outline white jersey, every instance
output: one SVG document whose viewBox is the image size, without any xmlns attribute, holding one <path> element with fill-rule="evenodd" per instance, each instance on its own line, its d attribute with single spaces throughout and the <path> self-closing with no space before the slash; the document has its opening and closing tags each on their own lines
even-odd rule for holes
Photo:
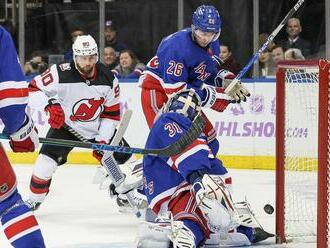
<svg viewBox="0 0 330 248">
<path fill-rule="evenodd" d="M 114 132 L 115 127 L 120 120 L 120 106 L 119 85 L 117 79 L 110 70 L 100 63 L 96 63 L 96 73 L 92 79 L 84 79 L 72 63 L 64 63 L 66 64 L 53 65 L 41 75 L 36 76 L 30 85 L 30 103 L 32 107 L 38 105 L 44 108 L 48 103 L 48 99 L 57 99 L 61 105 L 65 113 L 65 123 L 71 127 L 87 139 L 96 139 L 96 141 L 104 141 L 108 143 Z"/>
</svg>

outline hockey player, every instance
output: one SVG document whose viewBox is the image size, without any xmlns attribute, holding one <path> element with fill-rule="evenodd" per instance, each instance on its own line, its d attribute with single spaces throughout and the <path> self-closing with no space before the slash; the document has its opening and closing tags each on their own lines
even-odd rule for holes
<svg viewBox="0 0 330 248">
<path fill-rule="evenodd" d="M 244 245 L 249 245 L 274 236 L 264 231 L 256 222 L 253 227 L 244 225 L 243 221 L 247 218 L 252 219 L 251 215 L 245 215 L 241 220 L 222 177 L 226 172 L 218 159 L 213 154 L 207 142 L 206 136 L 202 135 L 180 154 L 170 157 L 163 157 L 145 156 L 143 161 L 144 183 L 145 193 L 148 199 L 149 207 L 159 216 L 170 215 L 170 222 L 145 223 L 141 231 L 138 247 L 146 248 L 151 247 L 170 247 L 170 241 L 174 247 L 196 248 L 205 243 L 219 246 L 220 238 L 227 241 L 227 245 L 239 246 Z M 163 110 L 162 114 L 157 118 L 151 130 L 146 143 L 146 149 L 161 149 L 176 142 L 190 127 L 201 111 L 201 101 L 194 89 L 180 91 L 169 100 Z M 135 175 L 126 175 L 125 181 L 115 189 L 119 193 L 124 193 L 130 190 L 132 185 L 136 186 L 138 180 L 134 180 Z"/>
<path fill-rule="evenodd" d="M 172 94 L 186 88 L 194 88 L 202 100 L 202 106 L 206 108 L 210 108 L 218 112 L 222 112 L 228 104 L 228 99 L 232 99 L 236 101 L 245 101 L 249 93 L 239 82 L 228 94 L 224 94 L 225 89 L 236 75 L 228 71 L 224 70 L 219 71 L 215 59 L 219 52 L 219 43 L 218 39 L 221 31 L 221 19 L 219 14 L 215 7 L 202 5 L 196 9 L 192 17 L 192 24 L 191 28 L 187 28 L 170 35 L 163 39 L 158 48 L 156 55 L 149 62 L 142 79 L 142 90 L 141 99 L 143 111 L 149 127 L 151 128 L 153 124 L 155 116 Z M 215 155 L 218 150 L 219 144 L 216 138 L 216 132 L 209 120 L 205 116 L 206 126 L 204 131 L 208 138 L 208 143 Z"/>
<path fill-rule="evenodd" d="M 10 137 L 10 146 L 14 152 L 33 152 L 38 146 L 38 136 L 30 115 L 26 112 L 26 108 L 28 100 L 28 85 L 22 72 L 11 36 L 1 25 L 0 27 L 0 118 L 4 125 L 3 133 Z M 44 241 L 39 226 L 35 217 L 28 207 L 23 201 L 17 190 L 17 182 L 15 174 L 3 147 L 0 142 L 0 217 L 4 232 L 13 247 L 18 248 L 40 248 L 45 247 Z"/>
<path fill-rule="evenodd" d="M 116 126 L 120 120 L 120 91 L 117 78 L 102 64 L 98 62 L 98 48 L 96 43 L 92 36 L 88 35 L 83 35 L 78 37 L 73 44 L 73 62 L 57 65 L 51 67 L 41 75 L 34 78 L 30 85 L 30 89 L 32 97 L 31 106 L 38 106 L 45 110 L 49 115 L 48 123 L 51 125 L 46 137 L 73 140 L 78 140 L 77 136 L 68 131 L 67 125 L 85 139 L 95 142 L 105 143 L 109 143 L 115 131 Z M 42 203 L 48 193 L 52 177 L 58 166 L 66 163 L 68 154 L 71 152 L 72 148 L 43 145 L 37 158 L 30 184 L 30 194 L 27 201 L 34 210 Z M 115 154 L 115 158 L 121 163 L 125 162 L 130 156 L 119 154 Z M 103 154 L 101 151 L 94 151 L 93 156 L 100 160 Z"/>
</svg>

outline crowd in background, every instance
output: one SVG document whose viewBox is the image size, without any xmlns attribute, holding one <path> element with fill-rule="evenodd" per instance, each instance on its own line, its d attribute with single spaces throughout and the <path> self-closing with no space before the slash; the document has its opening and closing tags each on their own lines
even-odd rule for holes
<svg viewBox="0 0 330 248">
<path fill-rule="evenodd" d="M 138 79 L 144 70 L 145 69 L 145 65 L 139 61 L 136 55 L 126 44 L 119 41 L 117 37 L 117 30 L 114 26 L 110 20 L 105 23 L 105 30 L 104 34 L 105 38 L 105 46 L 102 60 L 105 65 L 115 74 L 117 78 L 122 79 Z M 47 61 L 50 65 L 56 63 L 69 63 L 73 61 L 73 52 L 71 46 L 70 49 L 63 54 L 62 59 L 60 57 L 59 61 L 53 61 L 52 55 L 48 57 L 47 54 L 43 54 L 41 51 L 37 51 L 33 52 L 24 66 L 24 70 L 26 77 L 27 81 L 31 81 L 35 76 L 44 72 L 48 67 Z M 70 36 L 71 40 L 71 44 L 73 44 L 77 37 L 88 33 L 81 28 L 75 28 L 71 30 Z"/>
<path fill-rule="evenodd" d="M 316 58 L 311 53 L 311 42 L 300 37 L 300 33 L 302 32 L 302 27 L 299 18 L 292 18 L 288 20 L 286 28 L 287 38 L 283 40 L 276 41 L 276 40 L 272 42 L 268 45 L 266 50 L 260 55 L 259 60 L 259 75 L 262 77 L 272 77 L 276 75 L 277 62 L 285 60 L 302 60 Z M 220 57 L 223 62 L 224 60 L 223 68 L 231 71 L 237 75 L 242 68 L 242 67 L 236 60 L 233 55 L 231 51 L 231 46 L 226 43 L 222 43 L 220 47 Z M 266 42 L 269 35 L 268 33 L 261 33 L 259 36 L 259 48 Z"/>
<path fill-rule="evenodd" d="M 312 45 L 310 41 L 306 40 L 301 37 L 302 27 L 299 18 L 290 18 L 287 23 L 286 30 L 287 38 L 282 40 L 274 40 L 259 57 L 259 77 L 274 77 L 276 73 L 276 66 L 279 61 L 284 60 L 294 60 L 315 59 L 324 56 L 324 52 L 322 46 L 318 54 L 311 54 Z M 105 46 L 102 59 L 103 63 L 120 79 L 138 79 L 145 68 L 145 64 L 140 61 L 135 52 L 126 44 L 118 38 L 118 30 L 111 20 L 105 22 L 104 38 L 105 36 Z M 72 62 L 73 56 L 71 46 L 63 55 L 58 56 L 47 54 L 41 51 L 34 51 L 29 55 L 24 67 L 26 78 L 29 82 L 34 77 L 47 69 L 49 65 L 56 63 Z M 222 68 L 231 71 L 237 75 L 243 67 L 237 60 L 232 51 L 232 47 L 236 45 L 226 42 L 222 42 L 220 46 L 220 52 L 219 56 L 223 63 Z M 79 35 L 87 34 L 89 32 L 80 27 L 71 28 L 70 37 L 70 44 L 72 44 Z M 268 33 L 261 33 L 259 36 L 259 48 L 265 43 L 269 35 Z M 14 32 L 10 22 L 6 21 L 3 25 L 10 32 Z M 220 36 L 221 41 L 224 36 Z"/>
</svg>

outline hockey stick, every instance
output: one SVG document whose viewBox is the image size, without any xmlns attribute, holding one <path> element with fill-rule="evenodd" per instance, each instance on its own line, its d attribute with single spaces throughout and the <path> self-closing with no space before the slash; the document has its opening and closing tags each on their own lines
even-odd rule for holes
<svg viewBox="0 0 330 248">
<path fill-rule="evenodd" d="M 126 110 L 121 118 L 121 120 L 120 122 L 116 128 L 116 132 L 112 140 L 110 145 L 113 146 L 118 146 L 127 128 L 132 115 L 132 110 L 128 109 L 129 110 Z M 89 140 L 84 137 L 71 127 L 68 125 L 64 123 L 63 128 L 70 132 L 72 134 L 78 139 L 83 142 L 87 143 L 91 143 Z"/>
<path fill-rule="evenodd" d="M 126 176 L 123 173 L 114 158 L 113 153 L 114 152 L 105 152 L 101 160 L 101 163 L 108 173 L 109 177 L 110 177 L 112 182 L 115 186 L 116 187 L 122 183 L 123 182 L 124 182 Z M 125 194 L 125 197 L 126 195 L 128 201 L 132 208 L 134 213 L 138 218 L 142 216 L 136 204 L 133 199 L 133 193 L 134 192 L 130 191 Z"/>
<path fill-rule="evenodd" d="M 108 175 L 111 179 L 116 188 L 120 184 L 125 180 L 125 176 L 122 172 L 115 159 L 112 151 L 104 152 L 103 156 L 100 162 L 107 172 Z M 119 145 L 127 128 L 132 115 L 132 110 L 125 111 L 117 128 L 117 130 L 112 140 L 110 145 L 115 146 Z M 142 216 L 136 205 L 133 199 L 133 192 L 129 192 L 125 194 L 129 203 L 132 207 L 133 211 L 137 217 Z M 68 125 L 64 124 L 63 127 L 81 141 L 86 142 L 90 142 Z"/>
<path fill-rule="evenodd" d="M 236 77 L 228 86 L 225 90 L 225 94 L 229 92 L 236 86 L 239 81 L 246 73 L 250 68 L 259 58 L 261 53 L 266 50 L 267 46 L 273 41 L 275 37 L 279 32 L 285 25 L 287 22 L 289 18 L 291 18 L 304 2 L 306 0 L 298 0 L 298 1 L 294 6 L 287 14 L 281 22 L 276 28 L 269 36 L 267 40 L 257 52 L 239 73 Z"/>
<path fill-rule="evenodd" d="M 117 152 L 138 154 L 156 156 L 168 157 L 176 155 L 183 151 L 186 148 L 195 140 L 197 139 L 202 132 L 205 124 L 203 118 L 199 115 L 194 121 L 192 125 L 188 130 L 188 131 L 181 136 L 178 141 L 166 147 L 159 149 L 148 149 L 131 147 L 119 146 L 115 146 L 103 144 L 95 143 L 88 143 L 77 141 L 67 140 L 63 139 L 45 138 L 39 138 L 39 142 L 45 144 L 58 146 L 73 147 L 83 148 L 97 150 L 101 150 Z M 0 135 L 0 139 L 11 139 L 6 135 L 2 133 Z"/>
</svg>

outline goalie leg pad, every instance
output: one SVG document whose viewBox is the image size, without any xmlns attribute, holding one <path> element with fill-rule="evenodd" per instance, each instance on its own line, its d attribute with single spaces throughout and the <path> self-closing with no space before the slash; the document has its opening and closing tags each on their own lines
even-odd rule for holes
<svg viewBox="0 0 330 248">
<path fill-rule="evenodd" d="M 191 191 L 183 191 L 178 194 L 173 194 L 176 195 L 173 199 L 171 199 L 168 205 L 168 209 L 173 215 L 175 221 L 182 220 L 190 220 L 198 224 L 207 239 L 209 236 L 210 232 L 207 219 L 204 216 L 200 208 L 198 208 L 196 200 Z"/>
<path fill-rule="evenodd" d="M 257 220 L 251 208 L 249 203 L 245 200 L 246 201 L 235 203 L 235 208 L 238 214 L 238 223 L 241 225 L 237 227 L 237 232 L 239 232 L 248 237 L 249 239 L 252 243 L 256 243 L 264 240 L 271 237 L 274 237 L 274 234 L 269 233 L 265 231 Z"/>
<path fill-rule="evenodd" d="M 137 245 L 138 248 L 167 248 L 171 247 L 182 248 L 196 248 L 195 240 L 195 236 L 193 232 L 181 221 L 175 221 L 171 221 L 157 222 L 156 223 L 146 222 L 142 222 L 140 228 L 139 226 L 139 231 Z"/>
<path fill-rule="evenodd" d="M 209 175 L 205 174 L 202 179 L 201 184 L 204 189 L 196 192 L 196 197 L 197 201 L 201 210 L 207 218 L 209 222 L 211 230 L 214 231 L 219 229 L 224 230 L 228 230 L 232 229 L 235 224 L 234 218 L 236 214 L 230 193 L 222 179 L 219 175 Z"/>
<path fill-rule="evenodd" d="M 170 233 L 170 222 L 159 223 L 145 222 L 141 222 L 140 226 L 139 227 L 137 241 L 137 247 L 140 248 L 155 248 L 153 247 L 162 248 L 168 248 L 170 244 L 170 240 L 169 240 L 168 236 Z"/>
<path fill-rule="evenodd" d="M 257 221 L 253 212 L 248 202 L 247 201 L 243 201 L 241 202 L 237 202 L 234 204 L 236 211 L 238 215 L 238 224 L 248 227 L 256 228 L 257 227 L 262 228 L 258 221 Z"/>
</svg>

